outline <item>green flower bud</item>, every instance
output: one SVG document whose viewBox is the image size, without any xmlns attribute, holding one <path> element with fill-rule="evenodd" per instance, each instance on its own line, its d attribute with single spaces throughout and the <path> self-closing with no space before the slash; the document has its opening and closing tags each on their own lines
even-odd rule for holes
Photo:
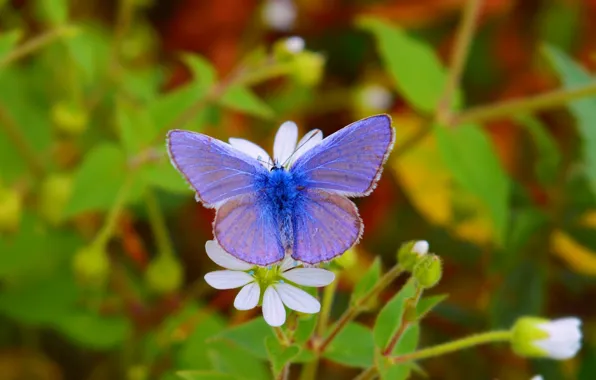
<svg viewBox="0 0 596 380">
<path fill-rule="evenodd" d="M 183 269 L 179 262 L 175 258 L 168 255 L 160 255 L 151 262 L 146 270 L 145 277 L 147 283 L 150 289 L 157 294 L 167 294 L 172 293 L 179 289 L 183 280 Z"/>
<path fill-rule="evenodd" d="M 415 266 L 412 273 L 414 277 L 417 281 L 419 285 L 424 288 L 430 288 L 436 285 L 440 280 L 442 276 L 442 263 L 440 259 L 437 255 L 432 254 L 430 255 L 426 255 L 419 259 L 418 263 Z"/>
<path fill-rule="evenodd" d="M 300 83 L 307 86 L 314 86 L 320 82 L 323 72 L 325 60 L 323 56 L 320 54 L 308 51 L 303 51 L 295 56 L 294 61 L 295 68 L 293 74 L 295 79 Z"/>
<path fill-rule="evenodd" d="M 22 212 L 22 197 L 19 192 L 13 189 L 0 189 L 0 232 L 13 232 L 17 230 L 20 223 Z"/>
<path fill-rule="evenodd" d="M 357 259 L 355 249 L 351 248 L 335 259 L 334 262 L 340 266 L 341 267 L 346 269 L 351 268 L 357 263 Z"/>
<path fill-rule="evenodd" d="M 70 198 L 72 191 L 72 177 L 64 174 L 53 174 L 46 178 L 41 185 L 39 204 L 39 210 L 42 217 L 49 223 L 55 226 L 59 225 L 63 219 L 63 210 Z"/>
<path fill-rule="evenodd" d="M 582 333 L 580 327 L 582 321 L 574 317 L 569 317 L 553 320 L 535 317 L 521 317 L 516 321 L 511 330 L 511 343 L 513 351 L 520 356 L 529 357 L 546 357 L 561 360 L 570 358 L 576 355 L 581 346 Z"/>
<path fill-rule="evenodd" d="M 51 116 L 53 122 L 59 131 L 69 135 L 73 135 L 74 136 L 79 135 L 87 129 L 88 123 L 88 116 L 87 111 L 77 104 L 65 101 L 60 101 L 52 107 Z"/>
<path fill-rule="evenodd" d="M 108 279 L 110 267 L 110 263 L 108 255 L 104 248 L 92 245 L 80 249 L 74 256 L 72 265 L 76 276 L 81 283 L 94 287 L 102 287 Z"/>
<path fill-rule="evenodd" d="M 302 38 L 297 36 L 293 36 L 288 38 L 277 41 L 273 46 L 273 51 L 275 58 L 279 61 L 288 61 L 293 59 L 298 54 L 302 53 L 304 49 L 305 42 Z"/>
<path fill-rule="evenodd" d="M 414 267 L 421 257 L 427 254 L 429 246 L 427 241 L 421 240 L 419 241 L 410 241 L 403 244 L 398 251 L 397 256 L 398 262 L 402 268 L 407 271 L 412 271 Z"/>
</svg>

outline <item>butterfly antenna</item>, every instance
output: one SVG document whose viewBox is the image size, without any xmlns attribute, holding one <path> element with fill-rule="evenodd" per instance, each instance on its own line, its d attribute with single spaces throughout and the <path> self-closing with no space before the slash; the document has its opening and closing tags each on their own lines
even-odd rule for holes
<svg viewBox="0 0 596 380">
<path fill-rule="evenodd" d="M 282 166 L 284 166 L 285 167 L 290 161 L 297 151 L 305 145 L 316 135 L 321 131 L 317 129 L 310 132 L 311 134 L 305 141 L 298 146 L 296 148 L 292 153 L 285 161 Z"/>
<path fill-rule="evenodd" d="M 266 161 L 262 159 L 261 159 L 260 155 L 258 158 L 257 156 L 257 161 L 258 161 L 266 165 L 269 165 L 270 168 L 272 165 L 273 164 L 269 161 Z"/>
</svg>

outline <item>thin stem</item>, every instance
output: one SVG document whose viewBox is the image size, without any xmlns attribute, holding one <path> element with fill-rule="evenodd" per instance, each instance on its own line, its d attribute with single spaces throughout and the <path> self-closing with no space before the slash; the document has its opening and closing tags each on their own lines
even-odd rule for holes
<svg viewBox="0 0 596 380">
<path fill-rule="evenodd" d="M 277 339 L 283 347 L 284 346 L 289 346 L 290 344 L 290 342 L 288 338 L 284 332 L 280 327 L 272 327 L 272 328 Z"/>
<path fill-rule="evenodd" d="M 173 256 L 174 251 L 172 242 L 169 235 L 163 214 L 156 196 L 151 189 L 146 189 L 145 194 L 145 200 L 149 219 L 155 238 L 159 254 L 166 256 Z"/>
<path fill-rule="evenodd" d="M 94 243 L 95 244 L 101 247 L 105 247 L 115 230 L 118 218 L 125 204 L 133 184 L 135 175 L 134 173 L 130 173 L 126 180 L 121 187 L 111 208 L 102 228 L 96 237 Z"/>
<path fill-rule="evenodd" d="M 403 312 L 401 318 L 400 325 L 398 329 L 394 335 L 390 340 L 387 345 L 382 354 L 385 356 L 391 355 L 394 350 L 396 345 L 399 341 L 410 324 L 411 322 L 407 320 L 407 316 L 410 312 L 412 308 L 416 309 L 415 308 L 421 296 L 423 291 L 423 287 L 417 287 L 416 292 L 414 296 L 411 300 L 411 302 L 406 301 Z"/>
<path fill-rule="evenodd" d="M 314 347 L 318 353 L 323 353 L 328 346 L 344 327 L 359 314 L 363 306 L 372 298 L 376 296 L 400 275 L 403 271 L 399 265 L 395 265 L 377 282 L 373 288 L 354 304 L 347 309 L 333 327 L 331 331 L 318 347 Z"/>
<path fill-rule="evenodd" d="M 451 61 L 446 85 L 436 112 L 436 119 L 441 122 L 449 118 L 451 113 L 451 106 L 454 94 L 459 87 L 462 75 L 476 28 L 476 23 L 483 0 L 468 0 L 465 5 L 461 22 L 456 33 L 455 46 Z"/>
<path fill-rule="evenodd" d="M 29 167 L 32 173 L 38 177 L 42 177 L 45 171 L 43 163 L 36 154 L 35 150 L 30 145 L 26 138 L 22 133 L 22 129 L 17 124 L 6 108 L 2 105 L 0 105 L 0 126 L 14 145 L 19 154 L 20 154 Z"/>
<path fill-rule="evenodd" d="M 377 374 L 377 371 L 375 366 L 371 366 L 362 372 L 357 376 L 353 379 L 356 380 L 370 380 L 375 378 Z"/>
<path fill-rule="evenodd" d="M 504 341 L 510 341 L 512 334 L 510 330 L 504 330 L 500 331 L 494 331 L 476 334 L 461 339 L 438 345 L 410 353 L 397 356 L 390 358 L 391 362 L 395 364 L 402 363 L 434 357 L 465 349 L 483 344 Z"/>
<path fill-rule="evenodd" d="M 277 379 L 275 380 L 285 380 L 289 379 L 289 373 L 290 365 L 289 363 L 285 365 L 280 372 L 275 378 Z"/>
<path fill-rule="evenodd" d="M 578 87 L 571 89 L 564 89 L 558 90 L 528 98 L 516 99 L 485 106 L 475 107 L 467 111 L 461 113 L 452 119 L 451 125 L 455 126 L 460 124 L 469 123 L 478 123 L 501 118 L 509 118 L 522 113 L 534 112 L 557 107 L 575 100 L 593 95 L 596 95 L 596 81 L 584 86 Z"/>
<path fill-rule="evenodd" d="M 323 295 L 321 310 L 318 321 L 317 330 L 317 336 L 323 336 L 327 328 L 331 310 L 333 304 L 334 296 L 338 285 L 339 279 L 337 278 L 338 274 L 336 271 L 336 279 L 330 284 L 324 288 Z"/>
<path fill-rule="evenodd" d="M 69 25 L 62 25 L 31 39 L 14 49 L 2 59 L 0 61 L 0 67 L 8 65 L 21 58 L 36 51 L 37 50 L 51 43 L 60 38 L 71 35 L 76 32 L 76 27 Z"/>
</svg>

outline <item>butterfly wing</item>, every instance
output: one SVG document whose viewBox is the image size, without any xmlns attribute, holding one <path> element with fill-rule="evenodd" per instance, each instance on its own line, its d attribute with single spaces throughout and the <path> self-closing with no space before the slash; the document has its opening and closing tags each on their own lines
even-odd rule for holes
<svg viewBox="0 0 596 380">
<path fill-rule="evenodd" d="M 362 235 L 364 226 L 360 218 L 356 207 L 353 202 L 341 195 L 329 193 L 319 190 L 310 189 L 305 191 L 305 196 L 300 207 L 295 212 L 293 223 L 294 241 L 292 257 L 297 260 L 310 264 L 314 264 L 324 261 L 328 261 L 343 253 L 356 243 Z"/>
<path fill-rule="evenodd" d="M 171 162 L 193 187 L 197 194 L 197 200 L 201 201 L 206 207 L 216 207 L 224 201 L 235 196 L 251 193 L 255 191 L 255 179 L 260 175 L 266 175 L 267 171 L 258 161 L 223 142 L 208 136 L 193 132 L 181 130 L 173 130 L 168 133 L 167 146 Z"/>
<path fill-rule="evenodd" d="M 322 142 L 299 157 L 290 169 L 295 175 L 303 176 L 308 187 L 330 191 L 348 196 L 364 196 L 372 192 L 381 174 L 383 166 L 393 146 L 395 135 L 389 115 L 377 115 L 355 122 L 324 139 Z"/>
<path fill-rule="evenodd" d="M 273 214 L 268 207 L 259 200 L 256 193 L 252 193 L 235 197 L 224 203 L 217 211 L 214 223 L 214 234 L 218 242 L 227 252 L 244 261 L 254 264 L 264 266 L 283 260 L 285 253 L 281 240 L 279 229 L 275 221 Z"/>
</svg>

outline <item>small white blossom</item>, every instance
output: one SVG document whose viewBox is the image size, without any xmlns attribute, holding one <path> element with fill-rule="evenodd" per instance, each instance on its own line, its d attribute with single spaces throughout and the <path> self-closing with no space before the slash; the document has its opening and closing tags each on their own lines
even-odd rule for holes
<svg viewBox="0 0 596 380">
<path fill-rule="evenodd" d="M 512 329 L 512 337 L 511 341 L 514 351 L 522 356 L 535 357 L 548 357 L 554 359 L 561 360 L 568 359 L 576 355 L 581 346 L 582 333 L 580 329 L 581 324 L 581 320 L 574 317 L 570 317 L 553 320 L 549 320 L 535 317 L 522 317 L 517 320 Z"/>
<path fill-rule="evenodd" d="M 534 376 L 529 380 L 544 380 L 544 378 L 540 375 L 536 375 Z"/>
<path fill-rule="evenodd" d="M 298 36 L 294 36 L 287 38 L 285 41 L 285 46 L 287 50 L 291 53 L 295 54 L 299 53 L 303 51 L 305 46 L 305 43 L 304 39 Z"/>
<path fill-rule="evenodd" d="M 297 11 L 294 3 L 290 0 L 266 0 L 263 6 L 262 13 L 262 18 L 265 25 L 272 29 L 280 31 L 286 31 L 293 28 L 297 15 Z"/>
<path fill-rule="evenodd" d="M 321 142 L 323 138 L 322 132 L 317 129 L 309 131 L 297 144 L 298 132 L 298 127 L 294 122 L 286 121 L 281 125 L 276 134 L 273 147 L 274 159 L 273 161 L 266 151 L 256 144 L 244 139 L 234 138 L 229 139 L 230 145 L 248 155 L 260 161 L 263 165 L 269 169 L 275 164 L 282 165 L 287 168 L 301 156 Z"/>
<path fill-rule="evenodd" d="M 242 287 L 234 301 L 234 307 L 239 310 L 248 310 L 254 308 L 261 302 L 264 319 L 270 326 L 280 326 L 285 322 L 286 316 L 285 307 L 304 313 L 316 313 L 320 311 L 320 303 L 316 298 L 294 285 L 317 287 L 325 286 L 333 282 L 335 276 L 332 272 L 319 268 L 309 268 L 297 267 L 298 263 L 289 256 L 279 264 L 267 267 L 260 267 L 241 261 L 223 250 L 215 240 L 207 241 L 205 248 L 208 255 L 215 263 L 226 269 L 207 273 L 204 278 L 208 284 L 217 289 L 230 289 Z"/>
<path fill-rule="evenodd" d="M 363 88 L 360 94 L 360 98 L 366 108 L 375 111 L 385 111 L 390 108 L 393 101 L 393 97 L 390 91 L 386 88 L 380 85 L 376 84 L 370 84 Z"/>
<path fill-rule="evenodd" d="M 412 249 L 412 251 L 418 254 L 419 255 L 424 255 L 428 253 L 429 248 L 429 244 L 428 242 L 424 240 L 420 240 L 415 243 Z"/>
</svg>

